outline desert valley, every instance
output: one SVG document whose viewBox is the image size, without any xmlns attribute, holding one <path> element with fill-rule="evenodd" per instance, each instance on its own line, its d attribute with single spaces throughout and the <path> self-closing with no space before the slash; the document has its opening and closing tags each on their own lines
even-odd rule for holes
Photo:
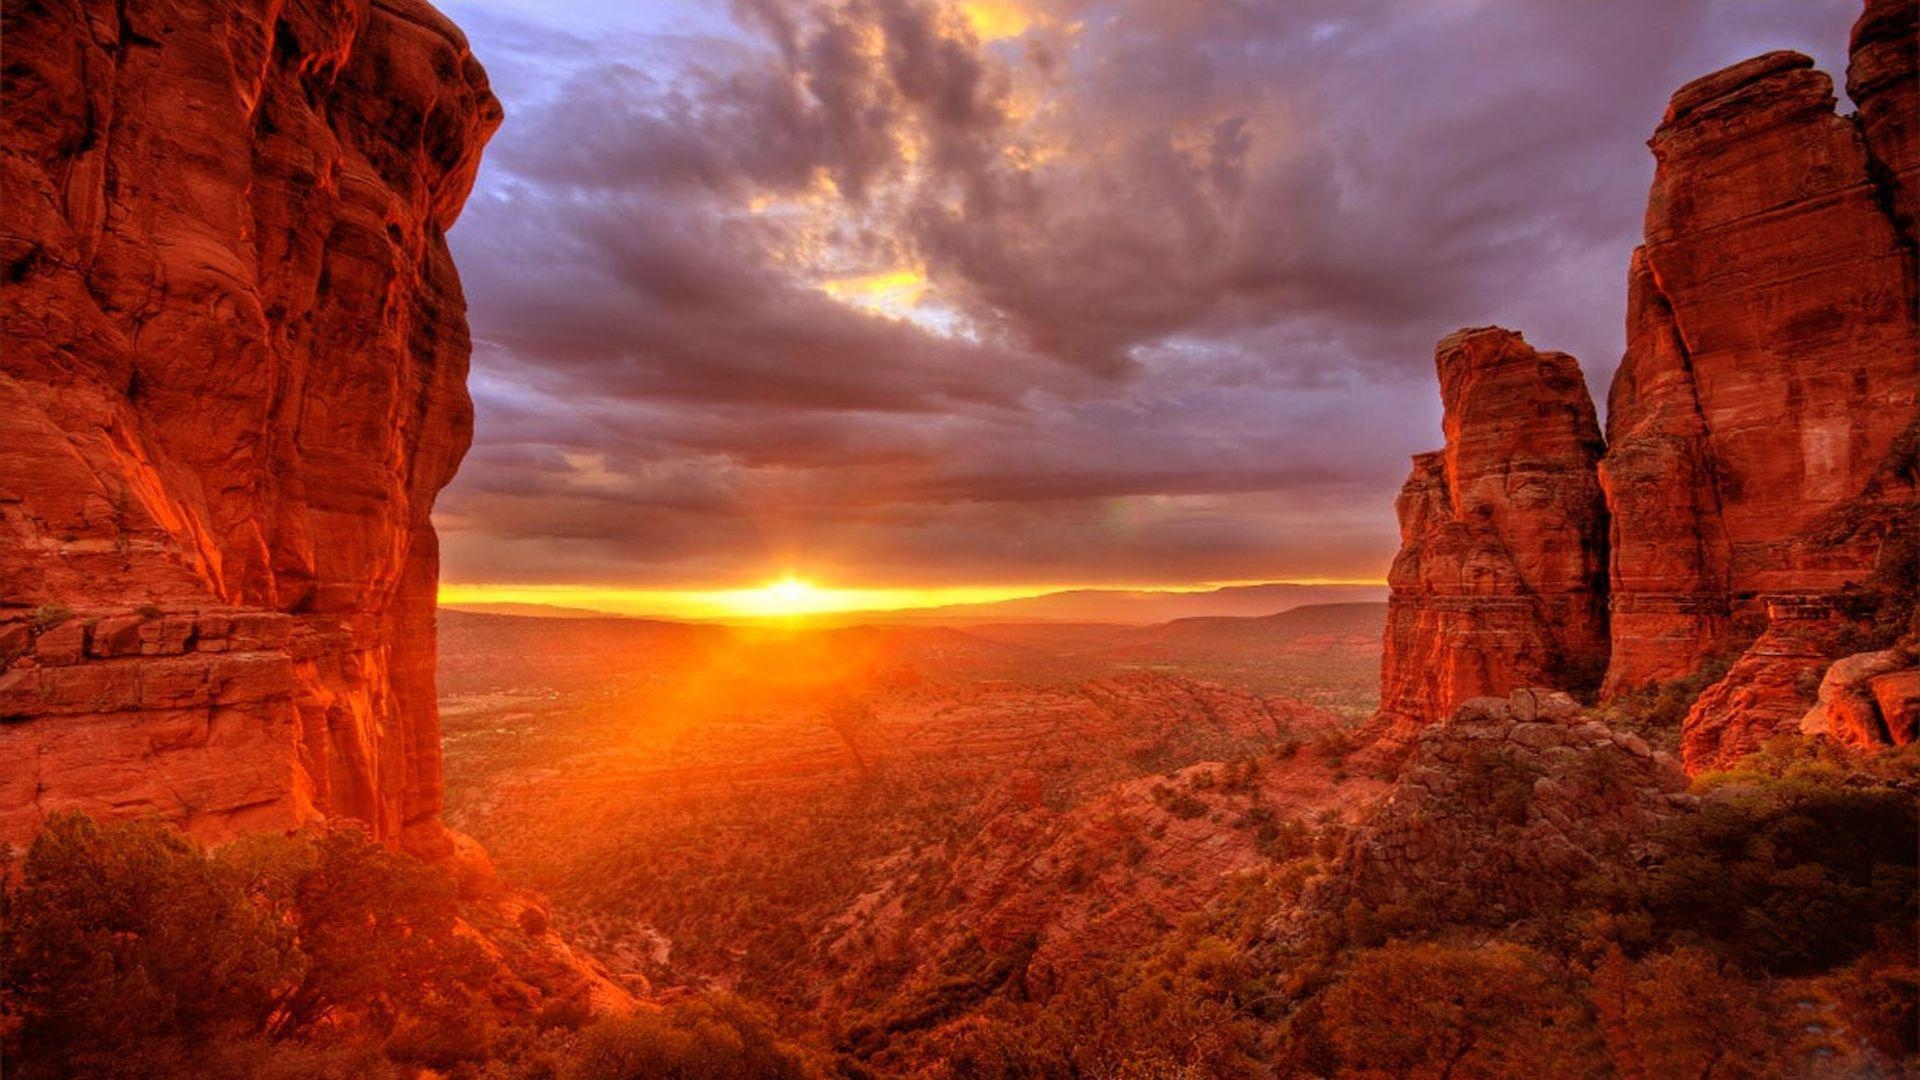
<svg viewBox="0 0 1920 1080">
<path fill-rule="evenodd" d="M 558 131 L 539 65 L 602 47 L 524 12 L 406 0 L 21 2 L 6 6 L 0 410 L 0 1078 L 366 1080 L 1471 1078 L 1915 1077 L 1920 1065 L 1920 7 L 1908 0 L 1849 3 L 1843 71 L 1776 49 L 1693 78 L 1644 118 L 1652 180 L 1637 244 L 1605 272 L 1625 281 L 1624 358 L 1611 370 L 1490 325 L 1441 335 L 1419 385 L 1440 424 L 1398 491 L 1358 505 L 1332 463 L 1385 429 L 1320 417 L 1327 459 L 1270 476 L 1220 464 L 1235 417 L 1174 448 L 1186 401 L 1259 383 L 1210 341 L 1313 292 L 1242 265 L 1219 309 L 1166 316 L 1187 282 L 1167 267 L 1125 311 L 1071 285 L 1049 323 L 1031 307 L 1053 287 L 933 227 L 955 212 L 989 235 L 1008 206 L 1044 205 L 1051 162 L 1109 152 L 1059 99 L 1085 84 L 1160 122 L 1093 51 L 1128 20 L 1095 4 L 766 3 L 685 14 L 628 41 L 608 85 L 661 100 L 603 122 L 649 132 L 642 161 L 583 126 L 538 160 L 529 141 L 487 145 L 521 101 Z M 608 356 L 538 282 L 500 287 L 513 212 L 615 279 L 666 263 L 664 296 Z M 788 289 L 743 272 L 711 310 L 698 282 L 755 227 L 786 242 L 755 274 L 831 252 L 913 249 L 927 269 Z M 1204 138 L 1155 144 L 1136 182 L 1173 172 L 1237 206 L 1253 122 L 1205 114 Z M 1266 580 L 1239 573 L 1240 501 L 1291 515 L 1290 490 L 1329 538 L 1286 541 Z M 796 558 L 799 506 L 854 587 L 717 575 L 712 560 Z M 648 201 L 685 187 L 747 208 L 694 243 Z M 1043 426 L 981 450 L 1023 408 L 1113 457 L 1059 473 Z M 564 215 L 594 204 L 603 166 L 662 185 L 562 239 Z M 1281 30 L 1296 63 L 1344 33 L 1334 15 Z M 1199 4 L 1128 10 L 1172 36 L 1210 25 Z M 1123 226 L 1099 224 L 1021 253 L 1038 263 Z M 1087 279 L 1143 255 L 1123 242 L 1076 267 Z M 907 552 L 953 579 L 879 576 Z M 789 170 L 775 158 L 831 145 L 849 156 Z M 449 243 L 464 207 L 499 232 Z M 1500 248 L 1501 221 L 1472 213 L 1474 243 Z M 1316 370 L 1285 385 L 1306 400 L 1337 378 Z M 1148 388 L 1117 405 L 1077 381 Z M 763 343 L 755 303 L 792 321 Z M 1031 385 L 989 386 L 1014 359 Z M 1030 120 L 1033 142 L 988 141 Z"/>
</svg>

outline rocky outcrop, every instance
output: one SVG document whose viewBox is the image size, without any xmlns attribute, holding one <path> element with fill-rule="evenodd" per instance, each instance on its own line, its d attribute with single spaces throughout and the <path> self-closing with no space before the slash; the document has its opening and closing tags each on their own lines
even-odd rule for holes
<svg viewBox="0 0 1920 1080">
<path fill-rule="evenodd" d="M 1856 105 L 1872 168 L 1897 226 L 1911 249 L 1920 235 L 1920 7 L 1909 0 L 1870 0 L 1852 32 L 1846 92 Z"/>
<path fill-rule="evenodd" d="M 1801 718 L 1800 729 L 1803 734 L 1828 737 L 1846 745 L 1863 749 L 1887 744 L 1905 746 L 1920 736 L 1920 667 L 1912 650 L 1895 648 L 1851 655 L 1831 663 L 1819 685 L 1816 705 Z"/>
<path fill-rule="evenodd" d="M 1391 593 L 1382 680 L 1382 713 L 1404 734 L 1468 700 L 1526 685 L 1569 685 L 1597 675 L 1607 656 L 1605 514 L 1594 471 L 1603 443 L 1578 363 L 1565 353 L 1536 351 L 1512 330 L 1481 328 L 1461 331 L 1440 341 L 1435 359 L 1444 402 L 1445 450 L 1419 455 L 1397 502 L 1403 544 L 1390 572 Z"/>
<path fill-rule="evenodd" d="M 1749 643 L 1773 596 L 1828 596 L 1871 577 L 1894 516 L 1913 499 L 1911 480 L 1869 488 L 1913 422 L 1916 397 L 1913 255 L 1888 207 L 1896 200 L 1878 181 L 1861 123 L 1836 115 L 1832 82 L 1801 54 L 1780 52 L 1756 58 L 1689 84 L 1676 93 L 1651 144 L 1658 164 L 1647 216 L 1647 237 L 1630 274 L 1629 346 L 1609 398 L 1609 450 L 1601 469 L 1612 516 L 1613 654 L 1605 686 L 1614 693 L 1690 672 L 1710 654 Z M 1835 513 L 1862 519 L 1837 535 L 1816 535 Z"/>
<path fill-rule="evenodd" d="M 1777 598 L 1768 606 L 1766 628 L 1734 661 L 1724 677 L 1704 689 L 1681 724 L 1681 749 L 1691 771 L 1730 766 L 1746 755 L 1760 749 L 1772 736 L 1796 731 L 1822 674 L 1836 654 L 1845 623 L 1821 600 Z"/>
<path fill-rule="evenodd" d="M 158 814 L 207 839 L 329 815 L 362 819 L 379 838 L 431 855 L 451 850 L 440 826 L 439 736 L 433 689 L 436 544 L 428 513 L 470 441 L 465 310 L 444 234 L 458 213 L 500 109 L 458 29 L 419 0 L 336 0 L 315 4 L 127 0 L 119 4 L 9 5 L 0 177 L 8 193 L 8 225 L 0 245 L 0 609 L 0 840 L 21 841 L 53 810 Z"/>
<path fill-rule="evenodd" d="M 1589 719 L 1565 693 L 1524 687 L 1506 698 L 1479 698 L 1465 703 L 1442 723 L 1422 729 L 1395 786 L 1366 825 L 1349 836 L 1335 863 L 1336 871 L 1306 907 L 1335 911 L 1354 900 L 1370 911 L 1392 906 L 1417 908 L 1429 917 L 1472 924 L 1501 924 L 1563 903 L 1576 884 L 1605 867 L 1633 867 L 1648 858 L 1660 824 L 1693 806 L 1679 761 L 1649 748 L 1640 738 Z"/>
<path fill-rule="evenodd" d="M 1872 0 L 1854 32 L 1849 84 L 1859 115 L 1838 116 L 1832 80 L 1800 53 L 1772 52 L 1692 82 L 1676 93 L 1650 144 L 1657 163 L 1646 219 L 1646 240 L 1629 267 L 1628 349 L 1609 392 L 1606 452 L 1596 472 L 1605 502 L 1607 572 L 1590 594 L 1609 607 L 1608 627 L 1596 632 L 1577 614 L 1559 654 L 1577 672 L 1598 646 L 1607 697 L 1692 675 L 1710 660 L 1733 661 L 1725 680 L 1704 692 L 1683 726 L 1688 768 L 1722 767 L 1776 733 L 1797 729 L 1822 670 L 1868 627 L 1884 628 L 1912 606 L 1920 512 L 1920 319 L 1916 319 L 1915 202 L 1920 91 L 1911 0 Z M 1486 633 L 1481 622 L 1439 614 L 1462 603 L 1426 600 L 1435 568 L 1450 583 L 1456 566 L 1523 562 L 1543 550 L 1567 558 L 1567 546 L 1540 547 L 1509 524 L 1473 558 L 1431 553 L 1428 507 L 1446 505 L 1445 458 L 1423 454 L 1400 501 L 1404 545 L 1393 574 L 1395 601 L 1382 686 L 1382 716 L 1404 735 L 1476 693 L 1500 694 L 1533 681 L 1569 686 L 1567 674 L 1541 669 L 1539 633 Z M 1576 499 L 1541 509 L 1543 527 L 1564 538 Z M 1533 592 L 1516 588 L 1527 600 L 1469 602 L 1476 612 L 1527 610 Z M 1515 427 L 1509 418 L 1487 417 L 1482 439 L 1496 447 Z M 1579 473 L 1567 471 L 1561 487 L 1578 492 Z"/>
<path fill-rule="evenodd" d="M 1698 80 L 1677 92 L 1651 144 L 1658 162 L 1643 245 L 1630 276 L 1629 346 L 1609 399 L 1609 451 L 1600 468 L 1613 520 L 1613 653 L 1604 688 L 1615 694 L 1688 673 L 1712 655 L 1739 655 L 1725 679 L 1705 691 L 1682 726 L 1689 769 L 1725 767 L 1776 733 L 1795 731 L 1813 701 L 1809 692 L 1879 593 L 1914 592 L 1906 559 L 1920 515 L 1916 484 L 1916 401 L 1920 399 L 1913 210 L 1915 82 L 1913 4 L 1875 2 L 1855 27 L 1849 85 L 1862 109 L 1857 117 L 1836 116 L 1832 81 L 1798 53 L 1771 53 Z"/>
</svg>

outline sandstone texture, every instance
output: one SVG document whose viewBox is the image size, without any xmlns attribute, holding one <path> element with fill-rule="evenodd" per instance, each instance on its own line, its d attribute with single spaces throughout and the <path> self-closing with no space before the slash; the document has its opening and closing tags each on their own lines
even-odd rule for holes
<svg viewBox="0 0 1920 1080">
<path fill-rule="evenodd" d="M 1693 808 L 1681 762 L 1651 749 L 1640 739 L 1584 717 L 1578 704 L 1562 692 L 1525 687 L 1506 697 L 1468 700 L 1442 723 L 1422 729 L 1394 787 L 1365 826 L 1352 833 L 1337 860 L 1337 873 L 1312 906 L 1331 911 L 1347 898 L 1376 909 L 1390 905 L 1418 907 L 1430 916 L 1471 924 L 1501 924 L 1563 901 L 1575 885 L 1603 866 L 1634 866 L 1656 855 L 1650 845 L 1662 822 Z"/>
<path fill-rule="evenodd" d="M 1681 87 L 1650 142 L 1656 161 L 1642 244 L 1630 264 L 1626 354 L 1610 386 L 1605 454 L 1568 453 L 1534 490 L 1560 493 L 1534 502 L 1539 527 L 1516 525 L 1495 500 L 1462 514 L 1456 458 L 1477 440 L 1494 461 L 1536 462 L 1540 447 L 1513 439 L 1542 425 L 1514 421 L 1531 409 L 1578 412 L 1585 388 L 1511 382 L 1503 408 L 1461 422 L 1443 365 L 1448 451 L 1419 457 L 1400 502 L 1404 546 L 1394 566 L 1379 729 L 1406 736 L 1475 694 L 1501 695 L 1533 681 L 1576 689 L 1595 664 L 1605 670 L 1601 696 L 1621 695 L 1694 674 L 1713 661 L 1732 667 L 1701 695 L 1682 727 L 1688 769 L 1722 768 L 1775 734 L 1799 729 L 1826 665 L 1899 620 L 1914 601 L 1920 510 L 1920 318 L 1916 318 L 1915 203 L 1920 92 L 1912 2 L 1871 0 L 1854 31 L 1848 86 L 1860 112 L 1838 115 L 1832 80 L 1798 52 L 1767 53 Z M 1575 547 L 1607 560 L 1587 590 L 1572 589 Z M 1597 476 L 1605 507 L 1586 517 L 1583 482 Z M 1506 567 L 1554 566 L 1548 589 Z M 1559 600 L 1559 622 L 1535 628 L 1527 616 Z M 1859 742 L 1872 725 L 1830 728 Z M 1587 614 L 1598 608 L 1607 624 L 1594 629 Z"/>
<path fill-rule="evenodd" d="M 428 514 L 471 438 L 464 303 L 445 240 L 501 112 L 459 30 L 418 0 L 326 0 L 316 3 L 130 0 L 8 6 L 0 165 L 9 225 L 0 236 L 0 486 L 0 841 L 23 842 L 52 810 L 161 815 L 208 839 L 332 815 L 363 820 L 379 838 L 437 856 L 453 848 L 440 826 L 439 734 L 433 687 L 436 544 Z"/>
<path fill-rule="evenodd" d="M 1889 744 L 1905 746 L 1920 736 L 1920 669 L 1913 650 L 1897 648 L 1850 655 L 1830 664 L 1819 686 L 1816 705 L 1801 718 L 1800 729 L 1805 734 L 1826 736 L 1859 749 Z"/>
<path fill-rule="evenodd" d="M 1832 82 L 1799 53 L 1760 56 L 1689 84 L 1676 93 L 1651 143 L 1657 164 L 1642 246 L 1630 274 L 1629 345 L 1609 398 L 1609 449 L 1601 471 L 1612 516 L 1613 653 L 1606 688 L 1618 692 L 1687 673 L 1713 652 L 1746 645 L 1774 596 L 1826 596 L 1871 578 L 1889 532 L 1914 500 L 1911 470 L 1881 475 L 1914 423 L 1919 345 L 1913 313 L 1913 250 L 1890 209 L 1899 201 L 1874 163 L 1875 127 L 1836 114 Z M 1903 93 L 1876 75 L 1882 109 Z M 1896 121 L 1877 128 L 1899 144 Z M 1904 111 L 1916 105 L 1909 78 Z"/>
<path fill-rule="evenodd" d="M 1871 0 L 1851 33 L 1847 94 L 1856 104 L 1871 163 L 1892 207 L 1895 224 L 1911 249 L 1920 232 L 1920 7 L 1909 0 Z"/>
<path fill-rule="evenodd" d="M 1564 353 L 1536 351 L 1517 333 L 1495 327 L 1459 331 L 1440 342 L 1435 355 L 1444 404 L 1445 450 L 1419 455 L 1397 502 L 1403 544 L 1390 573 L 1391 592 L 1382 679 L 1381 709 L 1395 727 L 1409 731 L 1471 699 L 1527 685 L 1571 685 L 1599 672 L 1607 654 L 1605 512 L 1595 470 L 1603 445 L 1578 362 Z"/>
</svg>

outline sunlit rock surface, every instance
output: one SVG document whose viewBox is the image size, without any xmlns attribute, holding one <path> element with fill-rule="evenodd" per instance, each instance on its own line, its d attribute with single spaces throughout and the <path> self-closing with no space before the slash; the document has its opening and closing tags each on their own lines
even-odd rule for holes
<svg viewBox="0 0 1920 1080">
<path fill-rule="evenodd" d="M 441 855 L 439 729 L 433 687 L 436 544 L 428 514 L 471 439 L 464 304 L 445 240 L 501 111 L 458 29 L 416 0 L 347 0 L 305 5 L 129 0 L 6 7 L 5 106 L 0 115 L 8 225 L 0 239 L 0 654 L 0 839 L 22 841 L 54 810 L 160 815 L 207 839 L 329 815 L 361 819 L 382 839 Z"/>
<path fill-rule="evenodd" d="M 1479 440 L 1496 462 L 1526 463 L 1537 449 L 1512 440 L 1535 408 L 1544 415 L 1567 407 L 1544 373 L 1540 385 L 1513 384 L 1502 407 L 1475 418 L 1460 410 L 1442 364 L 1449 450 L 1419 457 L 1400 502 L 1404 546 L 1396 561 L 1378 730 L 1406 737 L 1476 694 L 1502 695 L 1533 681 L 1579 689 L 1594 656 L 1604 665 L 1603 697 L 1691 675 L 1715 659 L 1732 664 L 1725 678 L 1705 691 L 1685 721 L 1681 740 L 1689 771 L 1725 766 L 1775 734 L 1799 730 L 1823 671 L 1893 601 L 1913 598 L 1915 533 L 1920 530 L 1920 321 L 1916 321 L 1915 212 L 1917 81 L 1914 4 L 1873 0 L 1855 28 L 1848 86 L 1860 113 L 1839 115 L 1832 80 L 1798 52 L 1767 53 L 1681 87 L 1650 142 L 1656 161 L 1644 242 L 1629 266 L 1628 350 L 1609 391 L 1606 454 L 1597 463 L 1606 543 L 1585 541 L 1580 455 L 1562 458 L 1554 488 L 1566 498 L 1535 501 L 1535 537 L 1496 499 L 1462 499 L 1460 449 Z M 1568 589 L 1579 552 L 1604 550 L 1608 569 L 1588 594 Z M 1562 598 L 1555 639 L 1531 621 L 1554 598 Z M 1544 560 L 1558 571 L 1544 591 L 1521 567 Z M 1864 744 L 1871 725 L 1825 727 L 1813 726 Z M 1606 627 L 1591 626 L 1589 598 L 1606 613 Z"/>
<path fill-rule="evenodd" d="M 1391 594 L 1380 706 L 1397 730 L 1410 731 L 1468 700 L 1526 685 L 1569 685 L 1596 675 L 1606 659 L 1605 516 L 1595 470 L 1603 442 L 1577 361 L 1564 353 L 1535 351 L 1519 334 L 1497 327 L 1457 332 L 1438 343 L 1436 361 L 1444 406 L 1445 449 L 1418 456 L 1397 503 L 1403 542 L 1390 574 Z"/>
<path fill-rule="evenodd" d="M 1606 687 L 1618 692 L 1689 672 L 1711 653 L 1750 642 L 1771 595 L 1824 595 L 1870 578 L 1887 534 L 1914 497 L 1911 471 L 1881 474 L 1914 422 L 1916 390 L 1913 253 L 1891 213 L 1895 195 L 1877 179 L 1861 123 L 1836 115 L 1832 81 L 1798 53 L 1771 53 L 1696 81 L 1677 92 L 1651 144 L 1658 163 L 1647 219 L 1647 243 L 1636 255 L 1630 280 L 1629 347 L 1609 397 L 1609 452 L 1601 470 L 1613 516 L 1613 654 Z M 1835 514 L 1858 518 L 1847 528 L 1831 528 Z"/>
</svg>

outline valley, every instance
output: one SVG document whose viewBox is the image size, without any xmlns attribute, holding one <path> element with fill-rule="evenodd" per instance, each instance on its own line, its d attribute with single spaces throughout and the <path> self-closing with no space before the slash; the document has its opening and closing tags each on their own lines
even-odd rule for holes
<svg viewBox="0 0 1920 1080">
<path fill-rule="evenodd" d="M 1302 607 L 1270 617 L 1190 620 L 1152 627 L 1080 624 L 767 630 L 621 620 L 546 619 L 443 611 L 441 665 L 449 823 L 479 839 L 507 877 L 552 895 L 556 922 L 621 972 L 661 989 L 726 987 L 818 1020 L 926 1028 L 886 1016 L 957 980 L 966 999 L 1025 992 L 1150 942 L 1317 824 L 1344 817 L 1383 785 L 1345 770 L 1346 739 L 1368 707 L 1384 605 Z"/>
</svg>

